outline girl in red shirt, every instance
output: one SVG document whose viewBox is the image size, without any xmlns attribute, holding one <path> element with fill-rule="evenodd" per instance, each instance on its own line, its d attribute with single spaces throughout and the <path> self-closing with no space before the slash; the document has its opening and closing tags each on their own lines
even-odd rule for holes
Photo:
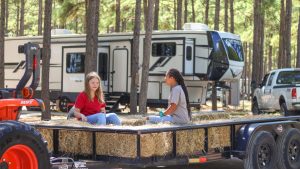
<svg viewBox="0 0 300 169">
<path fill-rule="evenodd" d="M 75 110 L 74 115 L 77 119 L 81 119 L 83 121 L 91 123 L 91 124 L 104 125 L 108 124 L 121 125 L 121 122 L 118 116 L 114 113 L 110 113 L 106 114 L 106 110 L 105 109 L 106 105 L 104 99 L 104 97 L 101 85 L 101 80 L 97 73 L 95 72 L 91 72 L 86 76 L 85 83 L 85 90 L 78 95 L 75 104 Z"/>
</svg>

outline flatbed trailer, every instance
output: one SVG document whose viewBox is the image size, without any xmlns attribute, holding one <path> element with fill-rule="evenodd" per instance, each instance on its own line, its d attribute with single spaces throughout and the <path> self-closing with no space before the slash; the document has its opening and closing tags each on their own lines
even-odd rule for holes
<svg viewBox="0 0 300 169">
<path fill-rule="evenodd" d="M 300 169 L 300 121 L 300 116 L 291 116 L 289 117 L 274 117 L 274 118 L 223 120 L 222 122 L 214 122 L 203 124 L 198 124 L 179 126 L 164 126 L 152 128 L 146 128 L 141 126 L 133 127 L 103 127 L 92 128 L 88 127 L 52 126 L 37 124 L 33 125 L 43 136 L 45 129 L 50 130 L 52 134 L 50 140 L 52 145 L 51 152 L 53 157 L 52 164 L 55 169 L 67 165 L 73 165 L 75 160 L 77 165 L 88 168 L 93 166 L 106 167 L 143 167 L 182 165 L 187 165 L 191 163 L 203 163 L 223 159 L 228 159 L 234 157 L 244 160 L 244 169 L 274 169 L 276 165 L 281 169 Z M 86 146 L 84 151 L 90 152 L 84 155 L 81 152 L 71 152 L 63 147 L 60 142 L 62 142 L 69 137 L 76 139 L 75 134 L 71 132 L 87 132 L 90 136 L 91 146 Z M 160 141 L 156 139 L 151 139 L 159 136 L 162 142 L 150 149 L 166 150 L 161 154 L 153 152 L 145 152 L 151 141 Z M 113 147 L 106 147 L 105 153 L 100 152 L 99 144 L 106 144 L 103 142 L 116 142 Z M 118 150 L 124 149 L 120 155 L 115 152 Z M 63 135 L 64 132 L 72 133 L 69 136 Z M 78 136 L 82 139 L 86 135 L 82 134 Z M 117 155 L 113 155 L 106 152 L 115 153 Z M 163 142 L 171 142 L 167 145 Z M 71 147 L 79 145 L 67 145 Z M 132 153 L 128 155 L 127 151 Z M 135 139 L 127 139 L 131 137 Z"/>
</svg>

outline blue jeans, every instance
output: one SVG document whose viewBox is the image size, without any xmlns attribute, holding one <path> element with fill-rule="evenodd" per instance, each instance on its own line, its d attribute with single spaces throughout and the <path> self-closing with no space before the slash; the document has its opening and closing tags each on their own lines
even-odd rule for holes
<svg viewBox="0 0 300 169">
<path fill-rule="evenodd" d="M 173 122 L 173 117 L 169 115 L 161 117 L 159 116 L 149 116 L 149 122 L 152 123 L 168 122 Z"/>
<path fill-rule="evenodd" d="M 87 116 L 87 121 L 91 124 L 104 125 L 108 124 L 121 125 L 121 122 L 118 116 L 114 113 L 107 113 L 109 114 L 103 113 L 99 113 L 95 114 Z"/>
</svg>

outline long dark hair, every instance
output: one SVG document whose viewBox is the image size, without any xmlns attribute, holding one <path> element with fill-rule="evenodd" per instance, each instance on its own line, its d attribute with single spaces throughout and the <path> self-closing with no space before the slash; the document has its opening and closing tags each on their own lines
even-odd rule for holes
<svg viewBox="0 0 300 169">
<path fill-rule="evenodd" d="M 191 113 L 189 98 L 187 88 L 184 81 L 183 77 L 180 72 L 176 69 L 173 68 L 171 69 L 167 72 L 167 74 L 169 77 L 173 77 L 176 81 L 179 86 L 180 84 L 184 92 L 186 99 L 187 108 L 189 117 L 190 119 L 192 118 Z"/>
</svg>

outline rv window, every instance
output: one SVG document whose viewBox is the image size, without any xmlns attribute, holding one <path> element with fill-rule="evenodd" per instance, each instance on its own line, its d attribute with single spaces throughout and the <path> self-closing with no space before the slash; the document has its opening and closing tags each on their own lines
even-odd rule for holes
<svg viewBox="0 0 300 169">
<path fill-rule="evenodd" d="M 98 72 L 99 70 L 98 74 L 100 75 L 101 79 L 105 81 L 107 80 L 108 68 L 108 62 L 107 64 L 108 58 L 108 54 L 106 53 L 99 53 L 98 68 Z"/>
<path fill-rule="evenodd" d="M 230 60 L 237 61 L 244 61 L 243 50 L 242 46 L 241 41 L 233 39 L 225 38 L 223 40 L 227 50 L 228 54 Z"/>
<path fill-rule="evenodd" d="M 190 61 L 191 59 L 192 61 L 192 47 L 191 46 L 187 46 L 186 49 L 186 60 Z"/>
<path fill-rule="evenodd" d="M 83 53 L 67 53 L 66 64 L 66 72 L 69 73 L 84 73 L 84 64 L 85 54 Z"/>
<path fill-rule="evenodd" d="M 152 43 L 152 56 L 157 57 L 171 57 L 176 55 L 176 43 L 174 42 L 166 42 L 162 43 Z"/>
</svg>

